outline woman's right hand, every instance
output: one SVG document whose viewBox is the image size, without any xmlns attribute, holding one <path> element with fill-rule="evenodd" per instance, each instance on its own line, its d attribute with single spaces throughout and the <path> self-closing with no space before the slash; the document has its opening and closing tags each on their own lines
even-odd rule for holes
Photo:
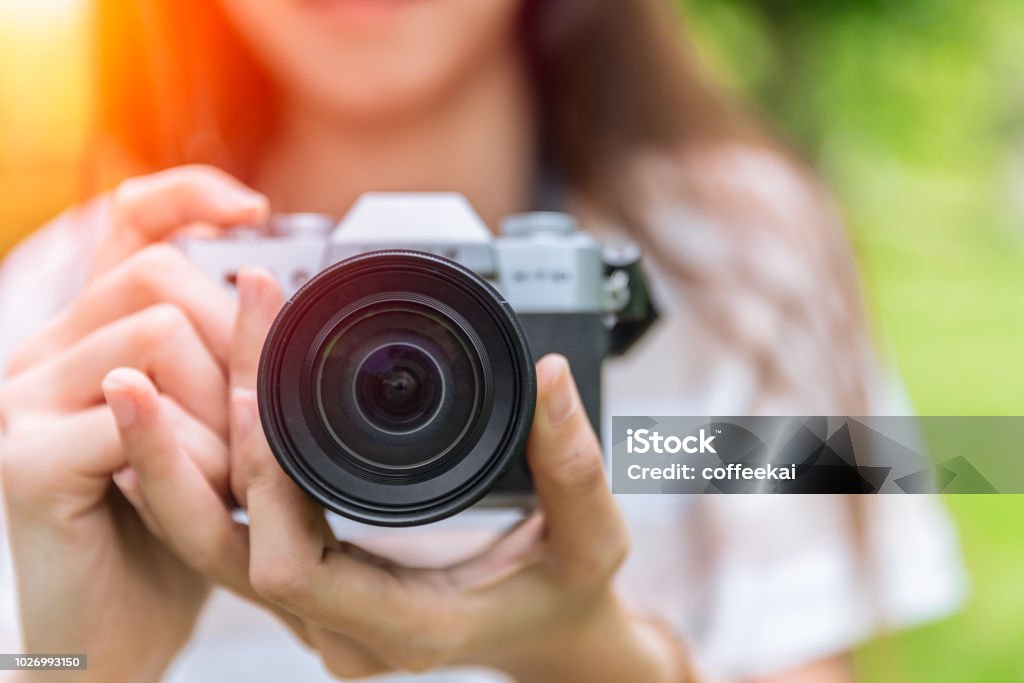
<svg viewBox="0 0 1024 683">
<path fill-rule="evenodd" d="M 226 227 L 245 224 L 261 224 L 268 214 L 268 203 L 266 197 L 250 188 L 222 170 L 207 165 L 187 165 L 129 179 L 121 183 L 111 195 L 111 220 L 100 242 L 91 271 L 94 279 L 149 244 L 165 241 L 180 234 L 215 235 Z"/>
<path fill-rule="evenodd" d="M 198 274 L 177 251 L 165 243 L 181 233 L 215 235 L 229 227 L 241 224 L 261 224 L 266 218 L 269 210 L 266 198 L 223 171 L 205 165 L 188 165 L 129 179 L 121 183 L 110 195 L 110 222 L 106 225 L 91 266 L 87 291 L 55 318 L 47 328 L 21 344 L 8 360 L 5 376 L 10 377 L 63 349 L 86 333 L 146 306 L 166 302 L 198 315 L 197 326 L 206 336 L 205 340 L 218 359 L 225 359 L 234 312 L 211 321 L 211 311 L 219 310 L 230 297 L 216 290 L 210 300 L 218 305 L 208 306 L 197 300 L 194 288 L 178 287 L 178 281 L 191 282 Z M 103 278 L 105 274 L 132 257 L 138 259 L 130 269 L 117 278 Z M 199 290 L 200 296 L 211 288 L 204 287 Z"/>
<path fill-rule="evenodd" d="M 175 558 L 145 527 L 111 484 L 131 475 L 101 383 L 111 368 L 127 366 L 139 369 L 161 386 L 162 400 L 184 450 L 211 481 L 227 487 L 225 363 L 236 307 L 233 297 L 187 262 L 171 245 L 146 245 L 192 224 L 212 225 L 236 215 L 259 219 L 249 208 L 234 212 L 225 196 L 226 175 L 192 166 L 128 182 L 115 195 L 115 221 L 108 229 L 90 285 L 65 311 L 13 353 L 0 392 L 0 459 L 10 541 L 17 579 L 24 649 L 36 652 L 87 652 L 91 660 L 86 680 L 108 681 L 155 680 L 187 638 L 209 588 L 206 580 Z"/>
<path fill-rule="evenodd" d="M 164 388 L 166 406 L 189 456 L 215 481 L 226 481 L 226 387 L 221 360 L 213 350 L 225 337 L 222 321 L 233 319 L 231 298 L 166 246 L 147 248 L 101 277 L 47 329 L 16 354 L 11 376 L 0 386 L 2 484 L 19 599 L 23 646 L 28 652 L 85 652 L 90 658 L 87 680 L 105 681 L 154 680 L 186 640 L 207 591 L 207 581 L 185 567 L 150 534 L 112 486 L 127 463 L 100 383 L 112 368 L 128 365 L 146 373 Z"/>
</svg>

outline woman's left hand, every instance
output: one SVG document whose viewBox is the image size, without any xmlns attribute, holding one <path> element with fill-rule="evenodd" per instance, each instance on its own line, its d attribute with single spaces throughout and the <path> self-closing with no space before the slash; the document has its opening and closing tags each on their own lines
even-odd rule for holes
<svg viewBox="0 0 1024 683">
<path fill-rule="evenodd" d="M 440 570 L 404 567 L 334 538 L 319 506 L 301 492 L 276 463 L 260 428 L 253 388 L 259 349 L 281 301 L 269 276 L 247 272 L 239 276 L 242 295 L 232 362 L 231 451 L 232 487 L 249 512 L 249 528 L 231 522 L 223 497 L 199 482 L 199 473 L 178 451 L 171 431 L 160 424 L 157 393 L 141 373 L 127 381 L 143 418 L 121 434 L 141 487 L 142 518 L 153 522 L 183 560 L 237 586 L 244 584 L 263 600 L 298 616 L 307 641 L 319 649 L 329 670 L 344 677 L 366 676 L 388 668 L 423 671 L 450 664 L 477 664 L 497 667 L 525 681 L 681 681 L 677 650 L 656 627 L 625 612 L 610 582 L 628 551 L 627 529 L 606 482 L 599 444 L 588 422 L 565 358 L 549 355 L 538 364 L 538 405 L 527 453 L 541 510 L 473 559 Z"/>
</svg>

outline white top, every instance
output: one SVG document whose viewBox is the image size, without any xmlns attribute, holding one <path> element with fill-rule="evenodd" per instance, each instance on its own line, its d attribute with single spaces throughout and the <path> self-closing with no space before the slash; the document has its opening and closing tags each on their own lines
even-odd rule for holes
<svg viewBox="0 0 1024 683">
<path fill-rule="evenodd" d="M 860 549 L 851 537 L 848 505 L 841 496 L 618 496 L 632 529 L 633 550 L 618 579 L 622 592 L 639 607 L 660 614 L 678 626 L 706 671 L 721 681 L 777 672 L 850 648 L 877 631 L 910 626 L 948 614 L 960 604 L 967 590 L 954 532 L 936 498 L 923 496 L 876 496 L 866 501 L 868 545 Z M 605 413 L 609 415 L 744 415 L 756 410 L 769 414 L 828 414 L 836 400 L 814 365 L 832 349 L 827 334 L 813 328 L 815 316 L 774 327 L 782 313 L 773 308 L 764 284 L 798 292 L 810 310 L 833 304 L 821 265 L 801 251 L 801 242 L 770 239 L 778 220 L 802 221 L 827 234 L 834 226 L 808 220 L 807 191 L 784 165 L 768 157 L 748 154 L 730 161 L 726 191 L 740 189 L 759 211 L 751 212 L 750 234 L 738 243 L 723 241 L 722 221 L 679 204 L 652 202 L 667 235 L 665 248 L 719 263 L 717 288 L 733 292 L 718 305 L 725 315 L 741 316 L 746 329 L 760 330 L 759 347 L 774 350 L 780 363 L 796 363 L 805 380 L 769 396 L 760 391 L 754 364 L 710 333 L 694 311 L 702 290 L 672 285 L 670 270 L 656 247 L 647 262 L 664 317 L 630 357 L 608 363 L 605 379 Z M 98 237 L 106 225 L 106 203 L 99 201 L 61 216 L 17 247 L 0 270 L 0 362 L 19 340 L 46 323 L 82 287 Z M 167 679 L 172 682 L 330 681 L 317 659 L 267 614 L 220 590 L 206 609 L 195 637 Z M 495 529 L 510 521 L 500 513 L 467 513 L 427 529 L 382 530 L 339 521 L 338 534 L 392 554 L 443 561 L 486 543 Z M 0 651 L 18 652 L 15 602 L 7 544 L 0 559 Z M 506 679 L 490 672 L 462 671 L 436 675 L 382 677 L 382 681 L 493 683 Z M 875 413 L 892 412 L 876 390 Z M 740 283 L 740 273 L 765 281 L 757 285 Z"/>
</svg>

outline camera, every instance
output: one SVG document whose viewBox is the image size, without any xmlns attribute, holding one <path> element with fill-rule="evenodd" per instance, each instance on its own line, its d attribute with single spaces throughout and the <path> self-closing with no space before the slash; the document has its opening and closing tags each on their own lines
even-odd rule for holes
<svg viewBox="0 0 1024 683">
<path fill-rule="evenodd" d="M 362 196 L 340 222 L 319 214 L 278 214 L 265 226 L 236 228 L 219 238 L 184 238 L 177 244 L 204 273 L 231 286 L 241 265 L 266 267 L 289 298 L 272 325 L 261 354 L 257 394 L 262 425 L 276 459 L 302 490 L 327 508 L 359 522 L 385 526 L 407 526 L 442 520 L 482 500 L 493 505 L 521 505 L 533 490 L 523 452 L 536 404 L 535 359 L 554 351 L 569 358 L 587 416 L 596 427 L 600 419 L 601 367 L 606 356 L 623 353 L 645 332 L 657 316 L 640 269 L 640 250 L 629 244 L 611 247 L 580 231 L 568 214 L 547 211 L 505 217 L 499 237 L 491 233 L 464 197 L 451 193 L 370 193 Z"/>
</svg>

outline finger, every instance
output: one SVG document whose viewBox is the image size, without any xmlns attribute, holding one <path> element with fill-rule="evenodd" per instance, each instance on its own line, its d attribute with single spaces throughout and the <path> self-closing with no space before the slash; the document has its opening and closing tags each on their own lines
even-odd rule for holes
<svg viewBox="0 0 1024 683">
<path fill-rule="evenodd" d="M 259 597 L 304 619 L 308 615 L 294 609 L 287 595 L 299 586 L 308 567 L 321 564 L 325 550 L 323 530 L 326 525 L 322 510 L 299 492 L 279 468 L 270 453 L 258 421 L 258 412 L 255 396 L 251 391 L 236 389 L 232 393 L 233 448 L 241 456 L 242 480 L 246 487 L 247 510 L 249 519 L 249 550 L 247 572 L 248 584 Z"/>
<path fill-rule="evenodd" d="M 322 535 L 323 511 L 308 498 L 304 496 L 278 466 L 259 427 L 255 393 L 235 388 L 232 393 L 232 418 L 236 451 L 240 457 L 241 474 L 245 483 L 251 547 L 250 577 L 258 592 L 262 584 L 275 582 L 276 572 L 290 572 L 302 567 L 320 565 L 326 548 Z"/>
<path fill-rule="evenodd" d="M 335 676 L 342 679 L 358 679 L 392 670 L 385 662 L 355 641 L 333 631 L 313 625 L 308 625 L 306 631 L 310 646 L 318 652 L 326 668 Z"/>
<path fill-rule="evenodd" d="M 535 418 L 527 446 L 527 455 L 540 505 L 545 517 L 550 547 L 562 570 L 579 576 L 594 575 L 597 579 L 614 571 L 626 552 L 627 536 L 624 522 L 608 486 L 600 446 L 582 405 L 566 359 L 557 355 L 548 355 L 538 363 L 538 399 Z"/>
<path fill-rule="evenodd" d="M 261 223 L 267 217 L 268 205 L 266 198 L 223 171 L 209 166 L 189 165 L 125 181 L 114 192 L 112 202 L 112 223 L 110 233 L 97 254 L 93 273 L 102 273 L 145 245 L 165 238 L 184 226 L 198 222 L 224 226 Z"/>
<path fill-rule="evenodd" d="M 257 594 L 311 622 L 355 640 L 379 658 L 402 669 L 424 670 L 449 659 L 467 640 L 479 619 L 474 603 L 457 594 L 443 572 L 399 569 L 392 564 L 324 541 L 322 530 L 325 523 L 322 509 L 302 493 L 276 463 L 260 428 L 254 393 L 235 388 L 232 401 L 243 438 L 239 450 L 247 491 L 250 537 L 250 581 Z"/>
<path fill-rule="evenodd" d="M 95 509 L 109 490 L 111 474 L 125 464 L 117 433 L 109 411 L 105 406 L 99 406 L 55 421 L 49 420 L 44 429 L 29 428 L 21 430 L 17 438 L 9 438 L 4 442 L 0 459 L 3 469 L 3 484 L 6 502 L 11 509 L 24 509 L 29 512 L 52 509 L 64 518 L 71 519 Z"/>
<path fill-rule="evenodd" d="M 254 390 L 256 386 L 256 380 L 262 348 L 268 332 L 284 301 L 277 283 L 269 273 L 263 270 L 251 268 L 243 268 L 239 271 L 237 283 L 239 300 L 238 313 L 234 330 L 229 364 L 231 388 Z"/>
<path fill-rule="evenodd" d="M 247 536 L 244 527 L 234 522 L 223 500 L 227 487 L 226 467 L 219 468 L 213 480 L 184 452 L 165 404 L 160 401 L 156 389 L 146 376 L 136 370 L 121 368 L 109 373 L 103 383 L 104 394 L 115 418 L 126 457 L 137 476 L 140 497 L 145 496 L 145 513 L 154 519 L 164 538 L 179 557 L 188 565 L 237 590 L 246 588 Z M 226 448 L 220 444 L 219 460 L 227 462 Z M 133 492 L 130 487 L 126 496 L 131 501 Z"/>
<path fill-rule="evenodd" d="M 76 505 L 87 505 L 100 499 L 108 490 L 112 473 L 126 468 L 127 462 L 110 409 L 104 405 L 77 412 L 55 421 L 47 417 L 46 429 L 36 429 L 31 425 L 19 425 L 19 434 L 5 443 L 0 455 L 11 496 L 17 499 L 40 502 L 58 498 L 77 501 Z M 226 465 L 223 456 L 213 459 L 206 456 L 212 452 L 211 444 L 221 444 L 220 439 L 175 404 L 167 400 L 170 418 L 186 452 L 195 454 L 193 458 L 202 471 L 212 480 L 226 481 Z M 38 453 L 46 453 L 47 458 L 39 457 Z M 187 422 L 195 427 L 183 428 Z"/>
<path fill-rule="evenodd" d="M 245 483 L 250 534 L 250 579 L 257 592 L 289 609 L 298 608 L 300 614 L 307 617 L 309 604 L 305 600 L 316 603 L 316 598 L 305 591 L 312 586 L 314 573 L 325 573 L 325 556 L 335 543 L 325 543 L 323 530 L 326 523 L 322 509 L 300 491 L 277 464 L 258 425 L 258 415 L 255 396 L 250 390 L 234 389 L 232 398 L 233 412 L 239 440 L 240 464 Z M 357 582 L 362 575 L 377 581 L 385 572 L 379 566 L 355 559 L 352 553 L 339 553 L 349 559 L 352 566 L 359 568 L 345 579 Z"/>
<path fill-rule="evenodd" d="M 229 362 L 229 383 L 232 388 L 252 391 L 256 389 L 259 361 L 266 335 L 283 302 L 279 288 L 270 274 L 258 269 L 244 268 L 239 271 L 237 283 L 239 300 L 238 313 L 235 325 Z M 245 506 L 246 486 L 242 479 L 242 468 L 239 454 L 235 451 L 243 439 L 234 424 L 231 428 L 232 491 L 239 503 Z"/>
<path fill-rule="evenodd" d="M 151 510 L 145 499 L 137 474 L 129 464 L 112 474 L 112 480 L 117 488 L 135 511 L 147 529 L 152 535 L 168 545 L 168 540 L 165 532 Z"/>
<path fill-rule="evenodd" d="M 214 282 L 190 263 L 178 249 L 166 244 L 156 244 L 138 252 L 96 280 L 46 328 L 19 347 L 10 360 L 8 374 L 14 375 L 55 355 L 105 325 L 159 303 L 173 304 L 186 313 L 204 342 L 222 363 L 226 358 L 231 336 L 231 321 L 234 316 L 235 304 L 229 292 Z"/>
<path fill-rule="evenodd" d="M 131 465 L 133 452 L 128 450 L 127 445 L 137 446 L 144 443 L 137 439 L 128 443 L 125 437 L 131 435 L 142 436 L 141 431 L 148 428 L 144 418 L 148 415 L 155 415 L 158 422 L 152 433 L 152 439 L 160 432 L 173 439 L 176 451 L 186 456 L 222 500 L 228 500 L 227 445 L 203 423 L 192 416 L 166 396 L 159 395 L 151 380 L 139 371 L 129 368 L 119 368 L 109 372 L 101 384 L 105 399 L 113 417 L 117 436 L 124 452 L 123 459 L 129 466 L 120 472 L 128 482 L 138 478 L 138 473 Z M 156 448 L 161 443 L 154 441 L 152 445 Z M 154 400 L 158 405 L 151 405 Z"/>
<path fill-rule="evenodd" d="M 131 467 L 121 471 L 117 482 L 150 530 L 168 545 L 183 562 L 211 579 L 271 611 L 303 639 L 307 640 L 302 623 L 297 617 L 259 599 L 248 582 L 248 533 L 245 527 L 235 522 L 225 501 L 227 489 L 226 446 L 220 442 L 217 459 L 222 465 L 215 473 L 201 467 L 206 458 L 195 457 L 181 442 L 181 435 L 204 430 L 203 425 L 194 421 L 186 431 L 179 426 L 184 417 L 176 417 L 171 404 L 159 398 L 155 388 L 144 375 L 129 369 L 118 369 L 109 374 L 103 387 L 118 418 L 120 438 Z"/>
<path fill-rule="evenodd" d="M 521 521 L 507 533 L 503 535 L 482 552 L 445 570 L 452 581 L 463 587 L 476 590 L 494 586 L 538 559 L 543 549 L 541 542 L 544 529 L 544 518 L 538 511 Z"/>
<path fill-rule="evenodd" d="M 0 402 L 0 414 L 13 414 L 15 409 L 35 409 L 55 411 L 72 411 L 92 406 L 101 401 L 100 382 L 110 370 L 121 366 L 135 367 L 151 375 L 162 391 L 222 435 L 227 430 L 226 381 L 220 367 L 198 336 L 185 314 L 171 304 L 160 304 L 101 328 L 57 356 L 10 379 Z"/>
</svg>

